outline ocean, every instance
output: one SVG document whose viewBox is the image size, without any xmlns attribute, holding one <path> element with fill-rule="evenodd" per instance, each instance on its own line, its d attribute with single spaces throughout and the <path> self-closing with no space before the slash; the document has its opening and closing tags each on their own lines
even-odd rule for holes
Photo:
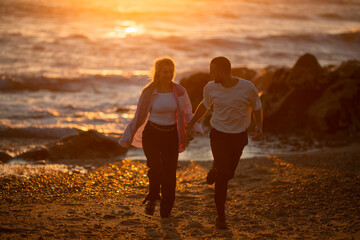
<svg viewBox="0 0 360 240">
<path fill-rule="evenodd" d="M 154 60 L 167 55 L 176 61 L 176 81 L 195 72 L 207 72 L 211 58 L 221 55 L 226 56 L 232 61 L 233 67 L 246 67 L 260 69 L 269 66 L 292 66 L 298 57 L 308 52 L 314 54 L 322 65 L 338 64 L 343 61 L 360 58 L 360 1 L 350 0 L 193 0 L 139 0 L 135 1 L 113 0 L 1 0 L 0 5 L 0 150 L 14 156 L 22 152 L 83 130 L 93 129 L 114 137 L 118 136 L 133 117 L 141 88 L 150 81 Z M 190 146 L 188 151 L 180 155 L 180 160 L 208 160 L 212 158 L 207 137 L 198 137 Z M 271 145 L 251 143 L 244 151 L 244 157 L 260 156 L 275 152 L 279 142 L 273 139 Z M 145 159 L 141 150 L 131 149 L 128 154 L 129 159 Z"/>
</svg>

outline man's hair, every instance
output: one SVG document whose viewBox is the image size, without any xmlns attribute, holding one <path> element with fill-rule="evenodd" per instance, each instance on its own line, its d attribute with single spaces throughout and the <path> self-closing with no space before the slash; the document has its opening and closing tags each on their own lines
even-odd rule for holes
<svg viewBox="0 0 360 240">
<path fill-rule="evenodd" d="M 225 57 L 221 56 L 219 57 L 213 58 L 210 63 L 211 64 L 213 64 L 219 67 L 219 69 L 220 69 L 225 73 L 231 73 L 231 65 L 230 61 Z"/>
</svg>

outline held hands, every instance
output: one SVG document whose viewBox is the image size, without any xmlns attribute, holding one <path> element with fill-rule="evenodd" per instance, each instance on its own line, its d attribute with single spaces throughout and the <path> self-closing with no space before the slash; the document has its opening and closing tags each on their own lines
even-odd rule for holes
<svg viewBox="0 0 360 240">
<path fill-rule="evenodd" d="M 255 134 L 252 138 L 251 136 L 252 141 L 260 141 L 262 136 L 262 127 L 256 126 L 255 130 Z"/>
</svg>

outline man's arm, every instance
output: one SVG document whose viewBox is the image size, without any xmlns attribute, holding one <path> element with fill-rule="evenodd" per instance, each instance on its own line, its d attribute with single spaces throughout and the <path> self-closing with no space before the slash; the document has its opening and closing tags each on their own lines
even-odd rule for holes
<svg viewBox="0 0 360 240">
<path fill-rule="evenodd" d="M 194 128 L 193 128 L 195 123 L 201 119 L 207 112 L 208 111 L 205 107 L 202 102 L 198 105 L 198 106 L 191 121 L 189 123 L 187 127 L 186 134 L 187 138 L 190 140 L 192 140 L 194 136 Z"/>
<path fill-rule="evenodd" d="M 202 102 L 198 105 L 198 106 L 191 121 L 189 122 L 188 126 L 189 128 L 194 126 L 194 124 L 198 121 L 206 114 L 208 110 L 205 107 Z"/>
<path fill-rule="evenodd" d="M 254 111 L 254 114 L 256 125 L 255 129 L 256 133 L 252 138 L 253 141 L 259 141 L 261 139 L 262 135 L 262 129 L 263 119 L 263 115 L 262 108 L 258 109 L 260 110 Z"/>
</svg>

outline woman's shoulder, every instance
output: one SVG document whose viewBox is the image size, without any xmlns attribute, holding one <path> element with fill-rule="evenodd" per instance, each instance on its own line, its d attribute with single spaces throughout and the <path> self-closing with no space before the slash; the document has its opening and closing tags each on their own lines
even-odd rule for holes
<svg viewBox="0 0 360 240">
<path fill-rule="evenodd" d="M 153 82 L 152 82 L 148 84 L 142 89 L 141 94 L 144 94 L 151 93 L 155 90 L 155 86 Z"/>
<path fill-rule="evenodd" d="M 173 88 L 174 86 L 176 93 L 177 91 L 177 95 L 181 96 L 185 94 L 186 90 L 184 87 L 177 83 L 173 82 Z"/>
</svg>

